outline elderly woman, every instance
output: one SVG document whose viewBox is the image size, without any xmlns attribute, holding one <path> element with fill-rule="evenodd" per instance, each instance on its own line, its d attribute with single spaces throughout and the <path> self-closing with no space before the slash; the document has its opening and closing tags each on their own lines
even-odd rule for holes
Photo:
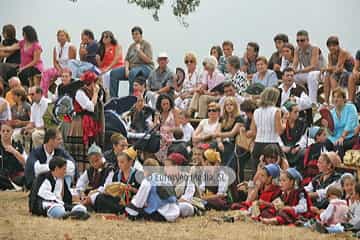
<svg viewBox="0 0 360 240">
<path fill-rule="evenodd" d="M 279 108 L 275 107 L 279 97 L 279 91 L 275 88 L 266 88 L 260 96 L 260 107 L 255 110 L 253 120 L 251 124 L 249 137 L 255 136 L 255 142 L 252 154 L 252 169 L 255 173 L 259 161 L 259 158 L 263 150 L 267 145 L 272 144 L 278 144 L 280 140 L 280 136 L 283 132 L 286 127 L 286 119 L 282 119 L 281 112 Z M 287 115 L 284 116 L 287 117 Z"/>
<path fill-rule="evenodd" d="M 246 74 L 240 70 L 240 58 L 236 56 L 229 56 L 227 60 L 227 64 L 226 66 L 228 73 L 226 76 L 226 80 L 230 80 L 234 85 L 236 89 L 238 94 L 241 95 L 243 94 L 248 86 L 248 82 L 246 78 Z"/>
<path fill-rule="evenodd" d="M 276 74 L 275 71 L 268 69 L 268 62 L 266 58 L 264 57 L 258 57 L 256 60 L 256 67 L 257 71 L 254 75 L 252 79 L 252 84 L 259 83 L 266 87 L 273 87 L 278 85 L 278 79 Z"/>
<path fill-rule="evenodd" d="M 178 91 L 180 92 L 175 100 L 175 106 L 180 109 L 185 110 L 187 110 L 189 106 L 191 99 L 195 92 L 198 87 L 200 87 L 201 83 L 200 75 L 196 68 L 197 64 L 197 59 L 195 54 L 190 52 L 185 54 L 184 62 L 186 66 L 187 70 L 185 74 L 185 78 L 182 87 Z"/>
<path fill-rule="evenodd" d="M 351 149 L 356 141 L 357 135 L 355 135 L 355 129 L 359 126 L 357 111 L 355 105 L 351 103 L 346 103 L 346 93 L 340 88 L 336 88 L 332 93 L 334 108 L 330 110 L 334 125 L 334 131 L 329 133 L 328 141 L 331 141 L 335 146 L 340 147 L 340 153 L 342 157 L 345 151 Z M 324 119 L 322 119 L 322 123 L 324 127 L 328 127 L 329 123 Z"/>
<path fill-rule="evenodd" d="M 320 209 L 324 209 L 328 206 L 328 201 L 326 197 L 326 193 L 328 188 L 333 185 L 339 184 L 339 180 L 341 175 L 334 170 L 338 167 L 341 162 L 340 157 L 334 152 L 329 152 L 327 153 L 322 153 L 318 161 L 319 174 L 313 178 L 311 182 L 306 186 L 304 187 L 309 196 L 312 198 L 314 206 Z"/>
<path fill-rule="evenodd" d="M 215 57 L 211 56 L 204 59 L 204 66 L 205 70 L 202 76 L 201 85 L 195 89 L 195 93 L 192 98 L 189 111 L 192 113 L 194 112 L 198 112 L 198 118 L 205 118 L 207 113 L 207 106 L 209 102 L 219 100 L 220 97 L 218 92 L 214 88 L 224 81 L 224 75 L 217 70 L 217 61 Z"/>
<path fill-rule="evenodd" d="M 61 75 L 63 69 L 68 67 L 68 62 L 72 59 L 76 59 L 76 48 L 71 42 L 70 36 L 67 31 L 63 30 L 57 30 L 57 38 L 58 44 L 54 47 L 53 52 L 53 68 L 46 69 L 42 74 L 42 78 L 40 84 L 43 91 L 44 96 L 47 96 L 48 90 L 52 80 L 57 77 Z"/>
<path fill-rule="evenodd" d="M 212 102 L 208 104 L 208 118 L 206 119 L 201 120 L 198 126 L 194 132 L 192 137 L 193 145 L 197 146 L 202 143 L 208 143 L 216 137 L 215 133 L 218 128 L 220 124 L 219 122 L 220 108 L 219 104 L 215 103 L 216 102 Z"/>
<path fill-rule="evenodd" d="M 1 169 L 0 176 L 2 180 L 0 182 L 0 190 L 12 189 L 14 188 L 10 181 L 14 181 L 18 184 L 21 184 L 20 177 L 24 175 L 24 170 L 25 160 L 26 156 L 21 144 L 12 140 L 13 128 L 9 124 L 5 123 L 1 125 L 0 136 L 1 134 L 0 143 L 0 153 L 1 159 L 0 157 Z"/>
<path fill-rule="evenodd" d="M 37 33 L 33 27 L 28 25 L 28 26 L 23 27 L 22 32 L 23 30 L 23 40 L 10 46 L 0 47 L 0 51 L 10 52 L 20 50 L 21 56 L 19 71 L 18 75 L 23 85 L 29 86 L 29 78 L 32 78 L 34 75 L 39 74 L 43 71 L 43 63 L 41 59 L 42 48 L 38 41 Z M 12 76 L 16 75 L 15 71 Z"/>
</svg>

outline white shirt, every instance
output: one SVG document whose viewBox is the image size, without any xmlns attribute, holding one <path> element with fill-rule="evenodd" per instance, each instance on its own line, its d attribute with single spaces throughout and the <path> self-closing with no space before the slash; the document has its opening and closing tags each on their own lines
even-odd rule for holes
<svg viewBox="0 0 360 240">
<path fill-rule="evenodd" d="M 44 126 L 43 116 L 45 113 L 47 109 L 49 101 L 47 98 L 43 97 L 42 97 L 39 102 L 39 103 L 34 102 L 31 107 L 31 109 L 30 122 L 34 123 L 36 129 L 37 128 L 43 128 Z"/>
<path fill-rule="evenodd" d="M 201 134 L 202 136 L 205 135 L 216 133 L 215 132 L 219 124 L 219 122 L 217 121 L 214 123 L 210 124 L 208 119 L 204 119 L 202 120 L 201 120 L 198 127 L 201 127 L 202 131 Z"/>
<path fill-rule="evenodd" d="M 142 182 L 136 194 L 133 198 L 131 202 L 135 207 L 140 208 L 144 208 L 149 195 L 151 188 L 151 184 L 150 182 L 146 177 Z M 166 220 L 171 222 L 176 220 L 176 218 L 180 216 L 180 209 L 177 203 L 168 203 L 161 207 L 157 210 Z M 135 210 L 127 208 L 126 209 L 126 210 L 130 215 L 137 216 L 138 214 Z"/>
<path fill-rule="evenodd" d="M 183 134 L 183 140 L 188 142 L 189 141 L 191 140 L 192 135 L 194 131 L 194 130 L 193 126 L 189 123 L 186 124 L 182 126 Z"/>
<path fill-rule="evenodd" d="M 46 163 L 42 164 L 41 164 L 39 160 L 36 160 L 35 164 L 34 165 L 34 172 L 36 177 L 40 174 L 45 172 L 50 171 L 48 164 L 51 159 L 53 158 L 55 150 L 51 153 L 48 153 L 46 150 L 45 145 L 43 145 L 44 150 L 47 158 Z M 66 176 L 72 176 L 72 178 L 75 174 L 75 166 L 73 162 L 68 160 L 66 160 Z"/>
<path fill-rule="evenodd" d="M 255 110 L 254 115 L 254 119 L 257 131 L 256 132 L 256 137 L 255 142 L 262 143 L 278 143 L 280 140 L 280 136 L 276 133 L 275 124 L 275 115 L 278 108 L 271 106 L 265 108 L 261 107 Z"/>
<path fill-rule="evenodd" d="M 54 191 L 52 191 L 52 187 L 50 181 L 46 178 L 44 181 L 41 185 L 38 192 L 38 196 L 45 200 L 44 202 L 43 200 L 43 208 L 45 209 L 55 204 L 59 204 L 64 205 L 62 194 L 63 185 L 64 179 L 60 178 L 58 178 L 57 177 L 55 186 Z"/>
<path fill-rule="evenodd" d="M 1 107 L 4 103 L 6 105 L 5 109 L 1 112 L 0 113 L 0 120 L 2 121 L 11 120 L 11 109 L 9 103 L 4 98 L 0 97 L 0 105 Z"/>
<path fill-rule="evenodd" d="M 80 90 L 77 91 L 76 94 L 75 98 L 77 102 L 78 102 L 82 109 L 86 110 L 90 112 L 94 112 L 95 105 L 94 104 L 89 98 L 84 91 L 80 89 Z"/>
<path fill-rule="evenodd" d="M 301 97 L 294 96 L 296 104 L 299 106 L 299 110 L 301 111 L 306 109 L 310 109 L 312 106 L 312 102 L 309 96 L 304 92 L 302 92 L 300 96 Z M 286 92 L 284 89 L 284 85 L 282 83 L 279 87 L 281 90 L 282 88 L 281 101 L 281 107 L 290 97 L 290 93 L 291 89 L 296 88 L 296 86 L 295 81 Z"/>
<path fill-rule="evenodd" d="M 64 45 L 64 46 L 61 47 L 60 44 L 57 44 L 55 48 L 55 54 L 56 59 L 62 68 L 64 68 L 68 66 L 69 56 L 69 51 L 70 47 L 72 44 L 68 42 L 67 41 Z"/>
</svg>

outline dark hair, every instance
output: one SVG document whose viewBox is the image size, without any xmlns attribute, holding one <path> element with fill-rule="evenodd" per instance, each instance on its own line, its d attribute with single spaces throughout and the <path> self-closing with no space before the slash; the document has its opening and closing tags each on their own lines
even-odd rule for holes
<svg viewBox="0 0 360 240">
<path fill-rule="evenodd" d="M 322 133 L 326 131 L 327 130 L 323 127 L 320 127 L 315 136 L 315 140 L 316 138 L 316 137 L 320 136 Z"/>
<path fill-rule="evenodd" d="M 326 44 L 329 48 L 330 45 L 334 45 L 339 46 L 339 40 L 337 36 L 330 36 L 327 40 Z"/>
<path fill-rule="evenodd" d="M 82 34 L 87 36 L 91 39 L 94 40 L 95 39 L 94 34 L 91 30 L 87 29 L 84 29 L 82 32 Z"/>
<path fill-rule="evenodd" d="M 99 51 L 100 59 L 103 60 L 105 53 L 105 46 L 103 42 L 104 36 L 106 35 L 111 38 L 111 43 L 112 45 L 116 45 L 118 44 L 116 38 L 115 38 L 113 33 L 110 31 L 104 31 L 101 35 L 101 39 L 99 41 Z"/>
<path fill-rule="evenodd" d="M 48 143 L 50 141 L 48 140 L 55 139 L 57 135 L 58 134 L 60 133 L 58 129 L 56 128 L 48 128 L 45 132 L 44 140 L 44 144 Z"/>
<path fill-rule="evenodd" d="M 4 86 L 2 77 L 0 77 L 1 78 L 0 81 L 0 96 L 2 96 L 4 92 Z"/>
<path fill-rule="evenodd" d="M 180 128 L 175 128 L 173 131 L 173 135 L 176 140 L 182 139 L 184 135 L 183 130 Z"/>
<path fill-rule="evenodd" d="M 278 40 L 285 42 L 283 43 L 288 43 L 289 41 L 288 36 L 286 34 L 280 33 L 276 35 L 273 40 L 275 41 L 273 42 L 280 41 Z"/>
<path fill-rule="evenodd" d="M 6 39 L 3 39 L 5 40 L 7 39 L 12 40 L 16 39 L 16 30 L 14 26 L 15 25 L 9 24 L 3 26 L 2 32 L 6 34 Z"/>
<path fill-rule="evenodd" d="M 259 45 L 257 44 L 259 43 L 253 42 L 248 42 L 247 46 L 249 46 L 255 49 L 253 50 L 258 54 L 260 49 Z"/>
<path fill-rule="evenodd" d="M 61 168 L 67 164 L 65 163 L 67 163 L 65 159 L 59 156 L 54 156 L 49 162 L 49 169 L 52 171 L 54 171 L 56 167 Z"/>
<path fill-rule="evenodd" d="M 133 33 L 137 31 L 138 32 L 139 32 L 142 36 L 143 32 L 142 28 L 138 26 L 135 26 L 131 29 L 131 33 Z"/>
<path fill-rule="evenodd" d="M 223 88 L 230 87 L 236 88 L 235 87 L 232 81 L 225 81 L 223 85 Z"/>
<path fill-rule="evenodd" d="M 305 30 L 301 30 L 297 32 L 296 36 L 304 36 L 308 38 L 309 36 L 308 32 Z"/>
<path fill-rule="evenodd" d="M 135 82 L 143 86 L 147 85 L 146 84 L 146 79 L 142 74 L 138 74 L 134 80 L 134 82 Z"/>
<path fill-rule="evenodd" d="M 217 61 L 218 60 L 219 60 L 222 55 L 223 57 L 223 52 L 220 46 L 212 46 L 210 50 L 210 54 L 211 56 L 211 52 L 215 49 L 218 55 Z"/>
<path fill-rule="evenodd" d="M 35 93 L 40 94 L 44 93 L 43 92 L 42 88 L 38 86 L 35 88 Z"/>
<path fill-rule="evenodd" d="M 357 183 L 355 186 L 355 193 L 360 195 L 360 183 Z"/>
<path fill-rule="evenodd" d="M 262 155 L 264 155 L 264 157 L 282 156 L 282 153 L 278 145 L 276 144 L 268 144 L 263 150 Z"/>
<path fill-rule="evenodd" d="M 160 112 L 162 112 L 161 105 L 162 100 L 167 99 L 169 101 L 170 105 L 170 109 L 173 109 L 174 107 L 174 102 L 173 100 L 169 95 L 165 94 L 160 94 L 160 95 L 157 100 L 156 105 L 156 109 Z"/>
<path fill-rule="evenodd" d="M 245 112 L 249 112 L 254 113 L 254 112 L 256 109 L 257 108 L 256 103 L 255 101 L 248 99 L 250 100 L 246 100 L 240 104 L 240 107 L 241 111 Z"/>
<path fill-rule="evenodd" d="M 222 47 L 227 46 L 225 45 L 232 47 L 230 48 L 234 49 L 234 47 L 232 42 L 228 40 L 224 41 L 223 40 Z"/>
<path fill-rule="evenodd" d="M 290 67 L 288 67 L 284 69 L 283 72 L 283 73 L 287 72 L 291 72 L 295 73 L 295 72 L 294 68 Z"/>
<path fill-rule="evenodd" d="M 295 50 L 294 46 L 290 43 L 285 43 L 282 48 L 289 48 L 291 50 L 292 56 L 294 56 L 294 52 Z"/>
<path fill-rule="evenodd" d="M 22 87 L 18 87 L 16 88 L 12 90 L 11 90 L 14 96 L 15 95 L 21 97 L 21 101 L 24 101 L 22 102 L 26 101 L 27 95 L 26 96 L 26 92 Z"/>
<path fill-rule="evenodd" d="M 241 69 L 240 68 L 240 58 L 237 56 L 230 56 L 227 60 L 228 64 L 229 64 L 237 70 Z"/>
<path fill-rule="evenodd" d="M 31 43 L 38 42 L 38 37 L 36 31 L 32 26 L 28 25 L 24 27 L 23 26 L 22 32 L 23 30 L 24 37 L 26 40 L 27 41 Z"/>
</svg>

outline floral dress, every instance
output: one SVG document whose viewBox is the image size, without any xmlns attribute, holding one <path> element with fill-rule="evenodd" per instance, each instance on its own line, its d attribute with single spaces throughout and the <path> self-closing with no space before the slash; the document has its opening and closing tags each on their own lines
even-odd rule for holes
<svg viewBox="0 0 360 240">
<path fill-rule="evenodd" d="M 173 139 L 173 134 L 171 130 L 175 128 L 176 127 L 175 118 L 173 112 L 174 111 L 170 111 L 167 118 L 161 122 L 160 129 L 161 140 L 160 141 L 160 150 L 156 153 L 155 154 L 156 157 L 161 163 L 166 159 L 167 155 L 167 150 Z"/>
</svg>

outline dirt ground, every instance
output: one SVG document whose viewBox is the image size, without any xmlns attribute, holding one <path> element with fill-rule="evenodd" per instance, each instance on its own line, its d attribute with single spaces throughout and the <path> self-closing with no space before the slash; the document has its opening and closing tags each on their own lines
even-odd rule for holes
<svg viewBox="0 0 360 240">
<path fill-rule="evenodd" d="M 174 223 L 132 222 L 126 219 L 118 220 L 104 220 L 101 215 L 92 215 L 90 219 L 86 221 L 62 220 L 54 220 L 41 217 L 33 217 L 28 213 L 27 202 L 27 194 L 22 192 L 0 192 L 0 240 L 15 240 L 19 239 L 24 240 L 30 239 L 45 240 L 51 239 L 72 240 L 83 240 L 142 239 L 222 239 L 257 239 L 261 240 L 304 239 L 310 240 L 352 239 L 351 234 L 331 235 L 321 235 L 313 232 L 307 229 L 295 227 L 266 226 L 259 223 L 248 222 L 220 223 L 213 221 L 212 218 L 216 216 L 223 216 L 225 212 L 209 212 L 204 216 L 178 220 Z"/>
</svg>

